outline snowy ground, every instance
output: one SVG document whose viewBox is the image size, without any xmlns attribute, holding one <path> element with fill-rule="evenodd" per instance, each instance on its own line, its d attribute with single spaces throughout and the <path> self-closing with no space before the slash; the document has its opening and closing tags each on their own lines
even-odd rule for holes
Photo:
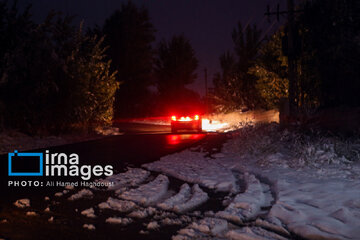
<svg viewBox="0 0 360 240">
<path fill-rule="evenodd" d="M 360 239 L 360 139 L 356 137 L 344 139 L 330 135 L 326 136 L 315 131 L 306 134 L 296 130 L 290 131 L 280 129 L 276 123 L 253 126 L 249 125 L 229 133 L 229 139 L 222 148 L 221 152 L 211 155 L 201 147 L 185 150 L 179 153 L 166 156 L 155 162 L 143 165 L 142 168 L 131 168 L 124 172 L 99 181 L 115 183 L 107 189 L 65 189 L 64 196 L 50 196 L 57 201 L 60 197 L 69 202 L 91 199 L 95 201 L 97 196 L 111 193 L 111 195 L 91 206 L 75 211 L 87 219 L 82 228 L 95 232 L 102 223 L 124 227 L 133 224 L 142 224 L 140 235 L 150 235 L 169 226 L 177 226 L 177 230 L 172 235 L 172 240 L 189 239 Z M 31 203 L 26 199 L 19 199 L 14 205 L 29 212 Z"/>
<path fill-rule="evenodd" d="M 277 233 L 283 237 L 290 238 L 296 236 L 308 239 L 358 239 L 360 235 L 360 182 L 358 181 L 360 173 L 360 140 L 356 138 L 344 140 L 333 136 L 325 137 L 316 133 L 302 134 L 296 131 L 279 130 L 277 124 L 268 124 L 254 127 L 250 126 L 232 133 L 233 137 L 224 146 L 221 153 L 208 158 L 202 157 L 200 152 L 193 153 L 189 150 L 162 158 L 160 161 L 144 165 L 149 170 L 162 172 L 168 175 L 220 191 L 227 191 L 233 194 L 224 210 L 215 213 L 216 219 L 224 219 L 239 226 L 239 229 L 222 231 L 217 237 L 223 237 L 231 239 L 261 239 L 264 235 L 266 239 L 278 239 L 273 234 Z M 180 232 L 176 239 L 193 239 L 198 233 L 198 229 L 191 226 Z M 240 178 L 247 185 L 244 191 L 238 192 L 237 182 Z"/>
</svg>

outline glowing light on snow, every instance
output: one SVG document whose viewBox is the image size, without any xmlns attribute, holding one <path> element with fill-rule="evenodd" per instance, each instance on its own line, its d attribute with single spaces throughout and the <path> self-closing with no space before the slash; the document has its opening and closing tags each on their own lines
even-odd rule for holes
<svg viewBox="0 0 360 240">
<path fill-rule="evenodd" d="M 218 120 L 213 120 L 209 121 L 211 120 L 204 118 L 202 120 L 202 127 L 203 131 L 212 132 L 214 132 L 226 129 L 229 127 L 229 123 L 217 121 Z"/>
<path fill-rule="evenodd" d="M 171 134 L 173 135 L 168 135 L 166 136 L 167 140 L 167 143 L 170 145 L 176 145 L 185 142 L 185 141 L 198 140 L 203 139 L 201 138 L 205 137 L 205 134 Z"/>
<path fill-rule="evenodd" d="M 162 117 L 152 117 L 140 119 L 133 119 L 124 121 L 147 124 L 169 126 L 171 125 L 171 121 L 190 121 L 195 120 L 198 118 L 202 120 L 202 126 L 203 132 L 227 132 L 238 129 L 243 126 L 249 124 L 279 122 L 279 112 L 276 110 L 272 110 L 266 111 L 259 110 L 255 111 L 242 112 L 236 111 L 230 113 L 222 114 L 203 115 L 203 116 L 198 115 L 194 115 L 194 118 L 190 117 L 180 117 L 175 115 Z M 172 142 L 176 142 L 175 140 Z"/>
</svg>

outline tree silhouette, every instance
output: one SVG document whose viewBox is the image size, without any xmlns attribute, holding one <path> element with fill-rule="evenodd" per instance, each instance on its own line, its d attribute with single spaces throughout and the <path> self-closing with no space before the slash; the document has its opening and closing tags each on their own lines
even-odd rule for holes
<svg viewBox="0 0 360 240">
<path fill-rule="evenodd" d="M 254 65 L 258 52 L 261 42 L 261 31 L 257 29 L 256 25 L 249 25 L 244 28 L 242 27 L 241 23 L 238 23 L 237 29 L 235 28 L 232 35 L 233 41 L 235 46 L 234 48 L 236 55 L 238 59 L 237 66 L 237 77 L 240 82 L 238 90 L 240 95 L 242 96 L 242 100 L 244 105 L 250 108 L 253 108 L 257 105 L 259 98 L 255 85 L 256 85 L 256 77 L 249 73 L 249 69 Z"/>
<path fill-rule="evenodd" d="M 256 88 L 261 97 L 261 106 L 268 109 L 278 108 L 281 98 L 287 97 L 288 91 L 287 66 L 286 58 L 282 55 L 281 36 L 282 32 L 280 31 L 271 36 L 263 43 L 259 50 L 259 53 L 254 66 L 250 68 L 249 73 L 257 77 L 256 84 Z"/>
<path fill-rule="evenodd" d="M 226 52 L 220 56 L 219 60 L 222 71 L 221 73 L 216 73 L 213 80 L 215 92 L 214 93 L 214 101 L 218 106 L 218 111 L 222 111 L 233 110 L 241 107 L 242 101 L 239 90 L 238 92 L 240 82 L 238 81 L 236 71 L 236 60 L 234 56 L 230 52 Z"/>
<path fill-rule="evenodd" d="M 117 79 L 121 84 L 121 88 L 117 91 L 115 105 L 115 114 L 117 117 L 122 116 L 133 115 L 141 113 L 144 109 L 145 101 L 148 94 L 148 87 L 151 82 L 151 75 L 153 63 L 153 50 L 151 45 L 155 38 L 154 36 L 155 30 L 149 20 L 148 11 L 144 8 L 139 8 L 130 1 L 121 5 L 121 10 L 116 10 L 105 22 L 103 28 L 103 32 L 105 36 L 105 44 L 109 46 L 107 54 L 112 61 L 112 69 L 118 71 Z"/>
<path fill-rule="evenodd" d="M 359 95 L 360 89 L 360 47 L 359 43 L 360 31 L 360 15 L 359 2 L 356 0 L 318 0 L 305 3 L 302 7 L 305 9 L 304 14 L 300 15 L 297 21 L 302 38 L 302 52 L 299 63 L 301 69 L 300 82 L 300 86 L 303 96 L 309 96 L 302 101 L 306 103 L 316 101 L 318 106 L 324 107 L 351 106 L 360 106 L 360 99 Z"/>
<path fill-rule="evenodd" d="M 51 12 L 42 24 L 36 24 L 30 19 L 29 8 L 21 13 L 14 2 L 10 9 L 0 3 L 0 42 L 5 44 L 0 44 L 0 116 L 6 128 L 16 128 L 31 134 L 44 134 L 53 133 L 57 134 L 63 131 L 78 129 L 87 129 L 91 130 L 99 124 L 112 123 L 114 95 L 118 85 L 115 79 L 115 73 L 110 70 L 110 61 L 105 59 L 104 49 L 102 45 L 102 39 L 85 35 L 82 30 L 82 25 L 78 28 L 73 25 L 71 17 L 63 17 L 59 14 Z"/>
<path fill-rule="evenodd" d="M 155 63 L 155 68 L 156 80 L 159 93 L 162 99 L 165 100 L 174 102 L 184 98 L 184 95 L 189 96 L 193 95 L 190 90 L 184 88 L 187 85 L 193 83 L 197 76 L 195 72 L 198 65 L 198 61 L 195 56 L 195 53 L 190 43 L 182 34 L 178 36 L 174 36 L 169 42 L 163 41 L 160 42 L 158 50 L 158 57 Z"/>
<path fill-rule="evenodd" d="M 243 28 L 240 22 L 233 31 L 232 36 L 234 44 L 235 57 L 227 52 L 220 57 L 220 62 L 222 69 L 222 74 L 219 73 L 215 75 L 214 81 L 216 89 L 215 92 L 215 101 L 223 105 L 225 110 L 231 110 L 244 107 L 251 108 L 255 108 L 259 103 L 260 98 L 256 86 L 256 78 L 253 74 L 249 73 L 250 68 L 254 66 L 261 43 L 261 31 L 257 29 L 256 25 L 250 26 Z"/>
</svg>

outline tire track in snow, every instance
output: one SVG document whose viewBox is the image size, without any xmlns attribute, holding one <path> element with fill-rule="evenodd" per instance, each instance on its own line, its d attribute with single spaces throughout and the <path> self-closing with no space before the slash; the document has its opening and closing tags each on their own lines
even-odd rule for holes
<svg viewBox="0 0 360 240">
<path fill-rule="evenodd" d="M 95 215 L 94 219 L 103 219 L 105 224 L 126 226 L 131 225 L 129 229 L 140 228 L 139 234 L 155 234 L 168 226 L 174 226 L 169 234 L 175 238 L 180 235 L 196 234 L 193 236 L 212 238 L 212 237 L 234 239 L 238 236 L 262 234 L 268 232 L 269 236 L 273 234 L 289 238 L 288 231 L 277 228 L 264 220 L 272 206 L 274 199 L 271 185 L 267 182 L 254 174 L 231 171 L 236 180 L 236 188 L 240 190 L 236 193 L 230 192 L 224 193 L 211 189 L 168 176 L 162 173 L 140 169 L 132 169 L 102 181 L 115 181 L 115 185 L 107 190 L 112 193 L 106 202 L 99 202 L 92 207 Z M 101 193 L 101 189 L 90 189 L 95 195 Z"/>
</svg>

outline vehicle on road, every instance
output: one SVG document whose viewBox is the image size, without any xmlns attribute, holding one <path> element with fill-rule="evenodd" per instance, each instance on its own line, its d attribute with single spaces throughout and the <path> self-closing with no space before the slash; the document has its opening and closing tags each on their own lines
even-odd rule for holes
<svg viewBox="0 0 360 240">
<path fill-rule="evenodd" d="M 202 132 L 202 117 L 200 113 L 192 111 L 182 110 L 183 111 L 179 111 L 176 113 L 171 115 L 171 130 L 174 134 L 180 130 L 193 130 L 198 132 Z"/>
</svg>

